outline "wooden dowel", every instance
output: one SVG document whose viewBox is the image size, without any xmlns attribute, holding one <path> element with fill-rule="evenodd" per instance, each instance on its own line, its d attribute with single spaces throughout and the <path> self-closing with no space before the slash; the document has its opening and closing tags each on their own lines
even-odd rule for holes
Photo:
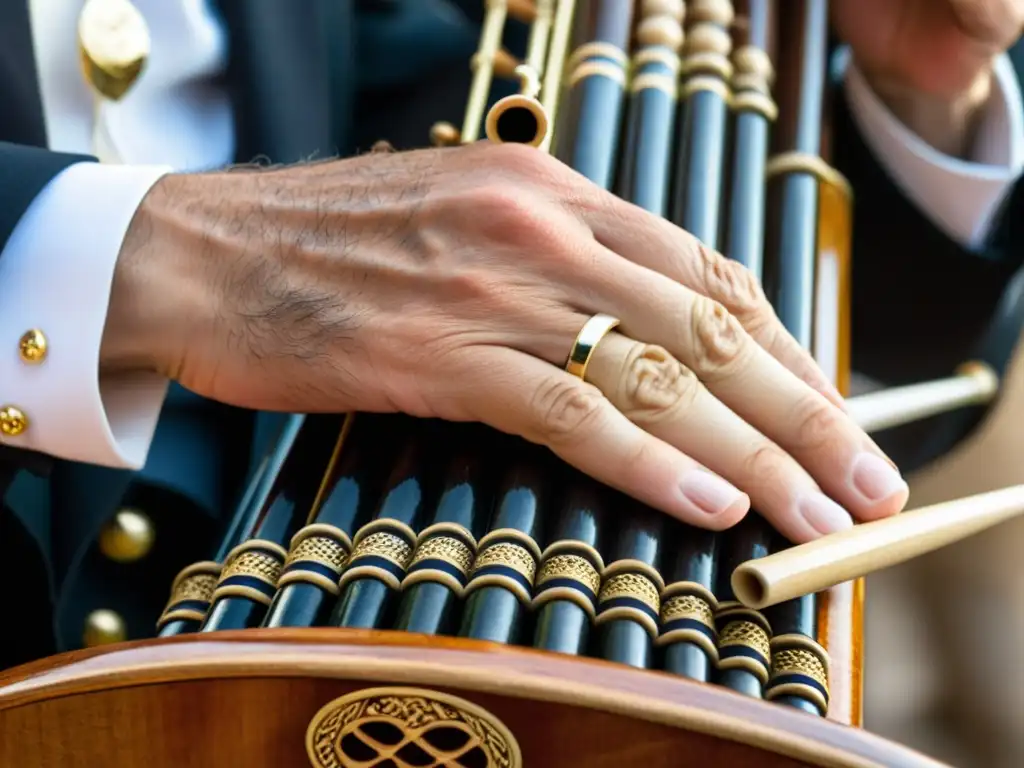
<svg viewBox="0 0 1024 768">
<path fill-rule="evenodd" d="M 840 583 L 863 576 L 949 545 L 1024 513 L 1024 484 L 922 508 L 881 520 L 855 526 L 851 529 L 742 564 L 732 573 L 732 585 L 738 600 L 748 607 L 758 610 L 803 595 L 816 593 Z"/>
<path fill-rule="evenodd" d="M 937 380 L 881 390 L 847 399 L 847 411 L 856 423 L 870 433 L 916 421 L 966 406 L 986 404 L 994 399 L 999 389 L 999 380 L 997 375 L 987 364 L 976 362 L 964 364 L 955 376 Z"/>
</svg>

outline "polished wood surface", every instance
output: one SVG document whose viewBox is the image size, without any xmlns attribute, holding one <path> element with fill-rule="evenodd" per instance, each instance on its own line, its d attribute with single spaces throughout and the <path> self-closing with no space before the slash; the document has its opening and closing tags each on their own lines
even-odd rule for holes
<svg viewBox="0 0 1024 768">
<path fill-rule="evenodd" d="M 835 178 L 818 180 L 818 213 L 816 246 L 815 333 L 813 348 L 815 359 L 843 395 L 849 395 L 851 368 L 851 273 L 853 213 L 851 191 L 838 174 Z M 829 718 L 841 723 L 858 726 L 862 723 L 863 653 L 863 580 L 840 583 L 818 595 L 818 641 L 828 651 L 831 664 Z M 831 130 L 822 131 L 822 156 L 827 161 L 831 159 L 829 143 Z"/>
<path fill-rule="evenodd" d="M 688 764 L 777 768 L 801 766 L 936 768 L 937 763 L 864 732 L 707 685 L 605 662 L 472 641 L 397 633 L 328 629 L 232 631 L 139 642 L 65 654 L 11 670 L 0 677 L 0 767 L 145 766 L 149 768 L 245 766 L 251 768 L 309 765 L 304 748 L 305 731 L 315 712 L 334 698 L 360 688 L 384 685 L 417 686 L 454 694 L 484 708 L 502 721 L 519 741 L 527 768 L 554 766 L 678 766 L 683 754 Z"/>
</svg>

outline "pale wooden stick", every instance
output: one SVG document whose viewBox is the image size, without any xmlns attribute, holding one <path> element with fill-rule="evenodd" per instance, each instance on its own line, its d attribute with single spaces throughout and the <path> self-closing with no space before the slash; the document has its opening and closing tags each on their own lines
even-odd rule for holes
<svg viewBox="0 0 1024 768">
<path fill-rule="evenodd" d="M 993 370 L 985 364 L 976 362 L 963 365 L 955 376 L 937 380 L 886 389 L 850 398 L 846 401 L 847 411 L 857 424 L 870 433 L 912 422 L 962 407 L 988 403 L 994 399 L 999 390 L 999 379 Z"/>
<path fill-rule="evenodd" d="M 861 577 L 951 544 L 1024 513 L 1024 484 L 921 508 L 892 517 L 860 525 L 766 557 L 741 564 L 732 574 L 731 581 L 737 599 L 748 607 L 758 610 L 800 596 L 818 592 L 840 583 Z"/>
</svg>

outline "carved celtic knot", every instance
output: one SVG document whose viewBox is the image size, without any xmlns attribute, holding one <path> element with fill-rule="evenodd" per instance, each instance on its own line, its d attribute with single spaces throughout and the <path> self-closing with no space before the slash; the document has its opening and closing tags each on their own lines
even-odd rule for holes
<svg viewBox="0 0 1024 768">
<path fill-rule="evenodd" d="M 420 689 L 386 688 L 359 691 L 340 698 L 325 707 L 314 717 L 307 732 L 307 751 L 314 768 L 382 768 L 386 765 L 401 768 L 521 768 L 521 754 L 515 739 L 502 723 L 489 713 L 470 703 L 449 695 Z"/>
</svg>

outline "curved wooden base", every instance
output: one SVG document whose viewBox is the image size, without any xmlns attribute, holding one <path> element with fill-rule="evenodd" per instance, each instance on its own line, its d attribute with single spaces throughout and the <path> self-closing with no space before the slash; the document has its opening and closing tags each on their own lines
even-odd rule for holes
<svg viewBox="0 0 1024 768">
<path fill-rule="evenodd" d="M 615 664 L 469 640 L 338 629 L 280 629 L 231 632 L 144 641 L 64 654 L 12 670 L 0 677 L 0 766 L 144 768 L 307 767 L 306 732 L 313 717 L 333 699 L 368 687 L 409 686 L 457 696 L 482 709 L 505 726 L 519 743 L 525 768 L 710 765 L 784 767 L 798 766 L 936 768 L 938 763 L 859 730 L 662 673 L 637 670 Z"/>
</svg>

